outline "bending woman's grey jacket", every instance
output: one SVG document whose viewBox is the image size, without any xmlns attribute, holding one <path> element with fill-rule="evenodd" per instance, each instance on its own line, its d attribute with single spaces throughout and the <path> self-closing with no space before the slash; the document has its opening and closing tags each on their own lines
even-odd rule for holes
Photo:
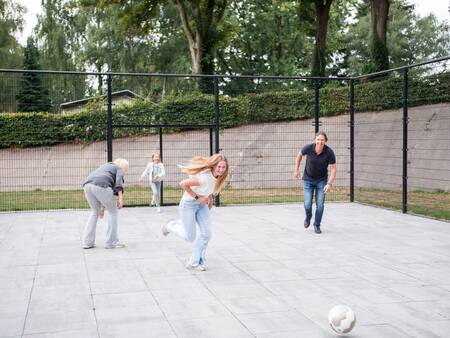
<svg viewBox="0 0 450 338">
<path fill-rule="evenodd" d="M 113 163 L 107 163 L 102 165 L 91 173 L 87 178 L 83 185 L 92 184 L 105 188 L 111 187 L 113 191 L 116 196 L 120 190 L 123 192 L 124 178 L 124 172 L 120 167 Z"/>
</svg>

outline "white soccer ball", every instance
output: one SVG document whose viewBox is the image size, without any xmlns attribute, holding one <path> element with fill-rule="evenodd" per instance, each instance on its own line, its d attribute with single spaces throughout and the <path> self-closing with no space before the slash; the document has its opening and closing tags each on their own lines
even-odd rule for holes
<svg viewBox="0 0 450 338">
<path fill-rule="evenodd" d="M 328 316 L 328 320 L 331 327 L 336 333 L 341 334 L 345 334 L 350 332 L 354 328 L 356 321 L 356 317 L 354 313 L 348 306 L 344 305 L 335 305 L 330 311 Z"/>
</svg>

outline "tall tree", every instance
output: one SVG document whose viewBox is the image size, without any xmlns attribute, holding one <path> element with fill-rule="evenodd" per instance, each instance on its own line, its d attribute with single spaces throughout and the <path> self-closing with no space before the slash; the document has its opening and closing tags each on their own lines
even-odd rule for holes
<svg viewBox="0 0 450 338">
<path fill-rule="evenodd" d="M 0 0 L 0 68 L 16 68 L 20 66 L 22 54 L 20 45 L 14 35 L 22 30 L 23 25 L 23 21 L 22 17 L 25 11 L 24 7 L 18 5 L 15 1 L 7 0 Z"/>
<path fill-rule="evenodd" d="M 191 58 L 191 66 L 193 74 L 214 74 L 214 62 L 216 49 L 218 44 L 224 36 L 222 29 L 222 21 L 229 0 L 172 0 L 176 4 L 179 14 L 181 27 L 185 35 L 188 45 Z M 131 2 L 123 0 L 78 0 L 80 6 L 91 6 L 103 8 L 113 5 L 119 6 L 119 22 L 127 28 L 132 28 L 137 30 L 151 32 L 154 28 L 155 20 L 160 14 L 161 6 L 167 5 L 167 0 L 138 0 Z M 207 92 L 212 92 L 212 84 L 210 80 L 200 81 L 201 90 Z"/>
<path fill-rule="evenodd" d="M 38 23 L 35 29 L 35 33 L 40 54 L 41 66 L 45 69 L 64 71 L 82 71 L 86 68 L 79 60 L 79 54 L 86 21 L 80 14 L 68 7 L 68 0 L 42 0 L 42 13 L 38 18 Z M 85 76 L 73 75 L 53 74 L 52 80 L 49 84 L 49 92 L 56 111 L 61 103 L 84 98 L 86 93 L 87 84 L 87 80 Z"/>
<path fill-rule="evenodd" d="M 19 43 L 14 35 L 22 30 L 23 22 L 22 17 L 25 10 L 14 1 L 12 0 L 0 0 L 0 68 L 11 69 L 21 68 L 22 60 L 22 51 Z M 17 93 L 16 86 L 11 86 L 11 81 L 13 81 L 14 74 L 1 74 L 0 79 L 0 112 L 8 112 L 16 110 L 16 103 L 14 98 Z"/>
<path fill-rule="evenodd" d="M 300 0 L 299 3 L 301 17 L 313 19 L 314 26 L 313 30 L 314 34 L 314 44 L 312 56 L 311 75 L 314 76 L 325 76 L 328 55 L 327 48 L 327 41 L 328 25 L 330 17 L 331 4 L 333 3 L 333 0 Z M 311 20 L 309 25 L 311 26 Z"/>
<path fill-rule="evenodd" d="M 373 71 L 381 71 L 389 68 L 389 58 L 387 44 L 387 29 L 389 10 L 390 4 L 390 0 L 370 0 L 371 16 L 371 43 L 370 47 L 372 60 L 373 60 L 374 67 Z"/>
<path fill-rule="evenodd" d="M 390 67 L 399 67 L 404 65 L 431 59 L 448 55 L 448 50 L 450 50 L 450 41 L 448 38 L 449 25 L 444 22 L 439 22 L 434 15 L 430 15 L 421 17 L 415 13 L 414 6 L 409 4 L 408 0 L 396 0 L 391 2 L 389 18 L 387 47 L 389 51 Z M 358 8 L 356 17 L 353 23 L 345 34 L 345 58 L 349 63 L 341 66 L 348 75 L 358 75 L 371 72 L 376 69 L 370 51 L 371 21 L 370 8 L 363 2 Z"/>
<path fill-rule="evenodd" d="M 49 111 L 51 106 L 48 89 L 45 86 L 42 81 L 42 74 L 31 72 L 25 72 L 22 76 L 19 93 L 17 94 L 18 106 L 18 111 L 23 112 L 44 112 Z M 30 36 L 27 41 L 27 45 L 24 49 L 24 57 L 23 70 L 39 70 L 41 69 L 39 61 L 39 53 L 32 38 Z"/>
</svg>

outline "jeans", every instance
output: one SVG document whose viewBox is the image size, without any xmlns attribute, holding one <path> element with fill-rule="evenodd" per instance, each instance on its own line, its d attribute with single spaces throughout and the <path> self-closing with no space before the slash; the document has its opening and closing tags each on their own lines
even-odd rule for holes
<svg viewBox="0 0 450 338">
<path fill-rule="evenodd" d="M 204 265 L 206 261 L 205 255 L 208 243 L 211 238 L 211 223 L 208 205 L 202 204 L 195 200 L 183 200 L 180 202 L 179 209 L 181 220 L 171 223 L 171 224 L 168 230 L 187 241 L 193 242 L 196 238 L 196 223 L 199 225 L 200 235 L 196 242 L 190 259 L 189 264 L 193 266 Z"/>
<path fill-rule="evenodd" d="M 152 191 L 152 195 L 151 204 L 155 204 L 158 208 L 160 205 L 160 197 L 161 181 L 153 181 L 155 182 L 151 182 L 150 186 Z"/>
<path fill-rule="evenodd" d="M 306 221 L 309 223 L 312 217 L 312 202 L 314 193 L 315 191 L 316 208 L 314 222 L 314 226 L 320 226 L 322 217 L 324 211 L 324 207 L 325 197 L 324 188 L 327 183 L 327 178 L 323 178 L 325 179 L 311 181 L 305 180 L 303 181 L 304 199 L 304 207 L 306 215 Z"/>
<path fill-rule="evenodd" d="M 86 184 L 84 187 L 85 196 L 91 210 L 88 222 L 84 230 L 83 241 L 85 245 L 95 245 L 96 227 L 100 209 L 102 205 L 105 207 L 108 212 L 108 225 L 106 237 L 105 246 L 111 246 L 118 242 L 117 233 L 117 217 L 118 211 L 114 194 L 112 188 L 105 188 L 90 184 Z"/>
</svg>

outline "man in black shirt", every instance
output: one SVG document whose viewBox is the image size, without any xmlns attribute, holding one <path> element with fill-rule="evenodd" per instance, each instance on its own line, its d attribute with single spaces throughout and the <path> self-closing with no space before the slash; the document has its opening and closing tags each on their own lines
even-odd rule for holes
<svg viewBox="0 0 450 338">
<path fill-rule="evenodd" d="M 315 232 L 319 234 L 321 233 L 320 225 L 324 209 L 325 194 L 330 191 L 336 176 L 336 160 L 335 155 L 332 149 L 326 145 L 328 138 L 324 132 L 318 132 L 315 136 L 314 143 L 305 145 L 298 154 L 295 161 L 295 177 L 300 178 L 300 166 L 303 156 L 306 156 L 306 162 L 304 172 L 302 177 L 304 190 L 304 205 L 306 216 L 304 223 L 305 228 L 309 227 L 312 216 L 312 200 L 315 191 L 316 201 L 316 209 L 314 221 Z M 328 167 L 330 167 L 330 175 L 328 178 Z"/>
</svg>

